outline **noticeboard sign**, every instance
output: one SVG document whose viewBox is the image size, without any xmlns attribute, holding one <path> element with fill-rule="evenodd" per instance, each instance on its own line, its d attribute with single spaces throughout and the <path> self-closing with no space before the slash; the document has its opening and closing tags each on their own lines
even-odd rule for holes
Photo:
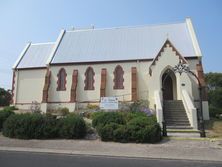
<svg viewBox="0 0 222 167">
<path fill-rule="evenodd" d="M 118 98 L 116 97 L 101 97 L 100 105 L 100 109 L 104 109 L 117 110 L 118 108 Z"/>
</svg>

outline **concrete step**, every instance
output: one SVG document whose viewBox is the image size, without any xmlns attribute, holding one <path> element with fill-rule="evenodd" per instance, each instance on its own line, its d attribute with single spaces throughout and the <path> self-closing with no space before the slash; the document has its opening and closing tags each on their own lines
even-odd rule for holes
<svg viewBox="0 0 222 167">
<path fill-rule="evenodd" d="M 174 132 L 167 132 L 167 136 L 170 137 L 186 138 L 200 138 L 200 134 L 198 133 L 189 133 L 191 132 L 186 133 Z"/>
<path fill-rule="evenodd" d="M 169 114 L 165 115 L 164 113 L 164 118 L 183 118 L 187 119 L 187 115 L 183 114 Z"/>
<path fill-rule="evenodd" d="M 168 111 L 163 113 L 165 114 L 163 115 L 186 115 L 186 113 L 184 112 L 172 112 Z"/>
<path fill-rule="evenodd" d="M 168 110 L 173 111 L 184 111 L 184 108 L 179 108 L 177 107 L 173 108 L 169 108 L 165 107 L 165 109 L 164 107 L 165 111 L 170 111 Z"/>
<path fill-rule="evenodd" d="M 179 127 L 178 126 L 180 127 L 181 126 L 187 127 L 190 127 L 190 124 L 184 123 L 167 123 L 167 126 Z"/>
<path fill-rule="evenodd" d="M 189 125 L 189 121 L 184 119 L 178 120 L 174 120 L 166 119 L 164 120 L 168 123 L 188 123 Z"/>
<path fill-rule="evenodd" d="M 199 130 L 191 129 L 169 129 L 168 127 L 167 132 L 178 133 L 198 133 L 199 135 L 200 131 Z"/>
<path fill-rule="evenodd" d="M 192 129 L 190 125 L 190 123 L 186 114 L 186 112 L 182 101 L 180 100 L 172 100 L 170 101 L 164 101 L 164 119 L 166 122 L 167 128 L 172 127 L 170 128 L 176 129 L 174 128 L 185 129 Z"/>
<path fill-rule="evenodd" d="M 167 129 L 184 129 L 182 130 L 187 129 L 194 129 L 190 126 L 186 126 L 180 125 L 174 126 L 176 125 L 167 125 L 167 127 L 166 125 Z"/>
</svg>

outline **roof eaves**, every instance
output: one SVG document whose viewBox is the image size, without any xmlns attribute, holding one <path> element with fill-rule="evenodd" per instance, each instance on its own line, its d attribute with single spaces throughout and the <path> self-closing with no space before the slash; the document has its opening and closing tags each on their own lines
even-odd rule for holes
<svg viewBox="0 0 222 167">
<path fill-rule="evenodd" d="M 200 49 L 196 34 L 192 23 L 191 18 L 186 18 L 186 23 L 188 30 L 189 33 L 192 41 L 193 46 L 196 56 L 202 57 L 200 56 L 202 56 L 201 49 Z"/>
<path fill-rule="evenodd" d="M 47 66 L 50 64 L 53 59 L 56 52 L 59 46 L 66 31 L 63 29 L 62 29 L 58 37 L 52 50 L 46 63 Z"/>
<path fill-rule="evenodd" d="M 29 48 L 31 44 L 31 42 L 27 43 L 25 47 L 22 51 L 19 57 L 16 61 L 12 68 L 12 69 L 16 69 L 21 61 L 25 54 Z"/>
</svg>

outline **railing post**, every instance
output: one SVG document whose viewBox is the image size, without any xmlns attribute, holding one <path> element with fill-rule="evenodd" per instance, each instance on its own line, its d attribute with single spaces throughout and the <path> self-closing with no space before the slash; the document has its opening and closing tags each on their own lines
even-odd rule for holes
<svg viewBox="0 0 222 167">
<path fill-rule="evenodd" d="M 166 122 L 164 120 L 162 123 L 162 135 L 165 137 L 167 137 L 167 135 Z"/>
</svg>

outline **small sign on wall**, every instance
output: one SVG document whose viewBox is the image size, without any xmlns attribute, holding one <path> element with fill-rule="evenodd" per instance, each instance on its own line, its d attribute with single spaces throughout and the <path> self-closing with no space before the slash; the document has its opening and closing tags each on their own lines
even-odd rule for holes
<svg viewBox="0 0 222 167">
<path fill-rule="evenodd" d="M 104 109 L 117 110 L 118 108 L 118 98 L 116 97 L 101 97 L 100 105 L 100 109 Z"/>
</svg>

